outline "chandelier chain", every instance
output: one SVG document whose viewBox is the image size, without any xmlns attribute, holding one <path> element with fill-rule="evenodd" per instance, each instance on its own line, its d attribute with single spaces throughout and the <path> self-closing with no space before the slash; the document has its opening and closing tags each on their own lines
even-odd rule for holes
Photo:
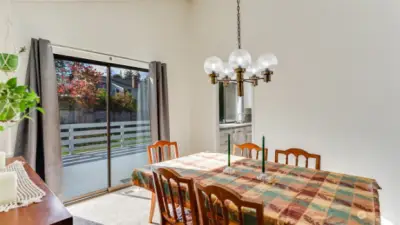
<svg viewBox="0 0 400 225">
<path fill-rule="evenodd" d="M 241 16 L 240 9 L 241 11 L 240 4 L 240 0 L 237 0 L 237 39 L 238 49 L 241 49 Z"/>
</svg>

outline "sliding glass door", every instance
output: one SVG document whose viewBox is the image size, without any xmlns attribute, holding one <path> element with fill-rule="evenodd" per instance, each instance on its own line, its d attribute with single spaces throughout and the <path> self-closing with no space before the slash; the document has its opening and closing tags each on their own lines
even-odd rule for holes
<svg viewBox="0 0 400 225">
<path fill-rule="evenodd" d="M 57 77 L 61 129 L 60 134 L 62 146 L 62 157 L 64 169 L 63 178 L 63 201 L 69 201 L 106 191 L 113 187 L 128 183 L 133 168 L 145 165 L 147 158 L 146 153 L 146 147 L 150 140 L 150 130 L 149 121 L 147 69 L 143 69 L 58 55 L 55 55 L 55 61 Z"/>
<path fill-rule="evenodd" d="M 148 93 L 149 87 L 148 76 L 148 72 L 140 71 L 127 68 L 115 67 L 111 67 L 111 88 L 110 92 L 111 100 L 110 108 L 111 134 L 111 168 L 112 186 L 118 186 L 126 184 L 130 184 L 130 179 L 133 168 L 144 166 L 147 162 L 147 154 L 146 147 L 151 143 L 150 132 Z"/>
</svg>

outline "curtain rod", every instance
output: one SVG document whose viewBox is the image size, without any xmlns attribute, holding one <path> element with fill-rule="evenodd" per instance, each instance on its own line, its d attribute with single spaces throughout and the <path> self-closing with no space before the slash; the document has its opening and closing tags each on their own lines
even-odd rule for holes
<svg viewBox="0 0 400 225">
<path fill-rule="evenodd" d="M 72 49 L 74 50 L 87 52 L 106 56 L 119 58 L 127 60 L 139 62 L 148 64 L 151 62 L 144 61 L 122 56 L 118 56 L 118 55 L 104 53 L 91 50 L 89 50 L 81 48 L 67 46 L 53 43 L 52 46 L 57 47 Z"/>
</svg>

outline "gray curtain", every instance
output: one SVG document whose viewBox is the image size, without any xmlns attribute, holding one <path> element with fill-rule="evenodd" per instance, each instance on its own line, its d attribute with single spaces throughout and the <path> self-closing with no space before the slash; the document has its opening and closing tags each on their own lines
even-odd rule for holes
<svg viewBox="0 0 400 225">
<path fill-rule="evenodd" d="M 46 112 L 44 115 L 35 111 L 31 114 L 32 120 L 24 120 L 19 124 L 16 144 L 15 149 L 15 154 L 19 156 L 23 156 L 26 160 L 36 171 L 42 178 L 56 195 L 61 195 L 61 183 L 62 163 L 61 154 L 60 131 L 59 108 L 57 90 L 57 80 L 53 54 L 51 45 L 48 40 L 38 39 L 31 39 L 31 45 L 29 59 L 26 77 L 26 84 L 30 89 L 35 91 L 41 99 L 40 106 L 44 108 Z"/>
<path fill-rule="evenodd" d="M 163 140 L 170 140 L 169 115 L 168 93 L 167 74 L 167 67 L 165 63 L 157 62 L 151 62 L 150 65 L 150 79 L 149 77 L 150 83 L 150 115 L 151 133 L 152 141 Z"/>
</svg>

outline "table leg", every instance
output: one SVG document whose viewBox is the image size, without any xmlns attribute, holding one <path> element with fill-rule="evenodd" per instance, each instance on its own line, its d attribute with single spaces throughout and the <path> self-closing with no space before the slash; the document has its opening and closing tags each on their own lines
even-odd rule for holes
<svg viewBox="0 0 400 225">
<path fill-rule="evenodd" d="M 150 210 L 149 219 L 149 223 L 152 223 L 153 217 L 154 216 L 155 204 L 156 198 L 155 193 L 152 193 L 151 202 Z"/>
</svg>

